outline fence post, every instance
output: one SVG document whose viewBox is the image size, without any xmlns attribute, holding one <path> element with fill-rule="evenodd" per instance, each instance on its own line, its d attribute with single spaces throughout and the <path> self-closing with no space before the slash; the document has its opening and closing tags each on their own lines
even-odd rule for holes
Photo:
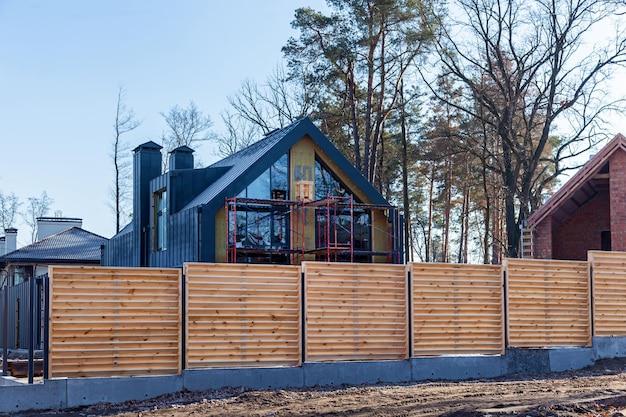
<svg viewBox="0 0 626 417">
<path fill-rule="evenodd" d="M 50 306 L 49 293 L 49 278 L 48 274 L 43 276 L 44 302 L 43 320 L 44 322 L 43 349 L 43 377 L 46 381 L 49 377 L 49 311 Z"/>
<path fill-rule="evenodd" d="M 301 362 L 303 365 L 306 361 L 306 296 L 305 298 L 306 288 L 305 267 L 301 263 L 301 273 L 300 280 L 301 278 L 300 289 L 301 294 L 300 307 L 300 315 L 301 323 L 300 336 Z"/>
<path fill-rule="evenodd" d="M 405 268 L 407 280 L 407 313 L 408 335 L 408 357 L 409 359 L 413 357 L 413 299 L 412 288 L 411 263 L 406 264 Z"/>
<path fill-rule="evenodd" d="M 506 349 L 509 345 L 509 330 L 508 298 L 508 281 L 507 277 L 508 267 L 508 263 L 506 259 L 503 259 L 501 264 L 502 272 L 502 314 L 503 336 L 503 353 L 505 353 Z"/>
<path fill-rule="evenodd" d="M 28 315 L 28 331 L 29 329 L 28 338 L 28 383 L 32 384 L 34 380 L 34 347 L 35 321 L 35 309 L 36 305 L 35 301 L 36 283 L 36 279 L 34 276 L 29 279 L 29 290 Z"/>
<path fill-rule="evenodd" d="M 187 307 L 188 297 L 187 292 L 186 273 L 184 265 L 181 267 L 180 284 L 181 289 L 179 297 L 181 298 L 179 302 L 181 306 L 181 334 L 180 353 L 181 363 L 180 368 L 182 374 L 182 370 L 186 369 L 186 359 L 187 337 Z"/>
<path fill-rule="evenodd" d="M 3 291 L 3 347 L 2 351 L 3 351 L 2 375 L 7 377 L 8 373 L 8 328 L 9 324 L 8 319 L 8 282 Z"/>
</svg>

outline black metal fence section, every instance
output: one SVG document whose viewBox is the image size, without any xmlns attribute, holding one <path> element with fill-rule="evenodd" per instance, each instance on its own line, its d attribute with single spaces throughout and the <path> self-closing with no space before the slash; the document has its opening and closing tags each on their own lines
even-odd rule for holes
<svg viewBox="0 0 626 417">
<path fill-rule="evenodd" d="M 29 344 L 29 309 L 30 287 L 30 279 L 15 286 L 2 289 L 3 295 L 0 299 L 0 311 L 4 315 L 6 310 L 9 326 L 7 334 L 8 339 L 7 344 L 9 349 L 27 349 Z M 38 284 L 35 303 L 36 315 L 39 330 L 35 335 L 35 348 L 40 350 L 43 346 L 43 308 L 44 300 L 43 287 Z M 4 346 L 5 342 L 5 332 L 0 332 L 0 345 Z M 7 307 L 4 306 L 8 300 Z M 41 279 L 42 276 L 36 278 Z"/>
<path fill-rule="evenodd" d="M 48 299 L 47 294 L 49 290 L 48 275 L 46 274 L 17 285 L 0 289 L 0 345 L 2 349 L 2 375 L 8 375 L 8 351 L 16 349 L 27 349 L 28 367 L 28 382 L 33 383 L 35 371 L 35 350 L 44 350 L 44 378 L 47 378 L 47 355 Z"/>
</svg>

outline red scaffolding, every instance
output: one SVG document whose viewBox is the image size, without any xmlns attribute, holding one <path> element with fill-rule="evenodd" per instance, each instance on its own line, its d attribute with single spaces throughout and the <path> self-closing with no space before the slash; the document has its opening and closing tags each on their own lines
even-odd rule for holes
<svg viewBox="0 0 626 417">
<path fill-rule="evenodd" d="M 253 257 L 278 260 L 288 259 L 290 264 L 298 264 L 306 259 L 306 255 L 310 255 L 316 260 L 331 262 L 340 260 L 354 262 L 356 256 L 384 256 L 389 263 L 399 258 L 398 251 L 394 243 L 394 233 L 388 230 L 376 229 L 377 232 L 386 233 L 391 250 L 385 251 L 355 249 L 355 211 L 370 210 L 370 227 L 374 229 L 373 214 L 375 210 L 391 210 L 394 206 L 357 203 L 352 196 L 329 196 L 320 200 L 308 201 L 279 200 L 275 199 L 255 199 L 235 197 L 226 199 L 225 207 L 226 221 L 226 252 L 227 262 L 237 263 L 239 254 L 243 257 Z M 287 217 L 286 247 L 274 247 L 270 236 L 270 246 L 260 247 L 247 247 L 237 238 L 237 211 L 260 211 L 269 216 L 278 212 Z M 315 233 L 312 247 L 307 247 L 307 218 L 312 214 Z M 343 225 L 340 220 L 347 215 L 349 220 L 347 226 Z M 257 216 L 254 221 L 260 222 L 265 220 L 264 216 Z M 271 236 L 275 230 L 270 230 Z"/>
</svg>

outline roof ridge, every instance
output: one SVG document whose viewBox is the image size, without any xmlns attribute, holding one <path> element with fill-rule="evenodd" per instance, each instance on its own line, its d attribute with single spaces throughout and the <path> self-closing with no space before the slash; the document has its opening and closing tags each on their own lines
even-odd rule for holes
<svg viewBox="0 0 626 417">
<path fill-rule="evenodd" d="M 528 217 L 528 224 L 534 226 L 540 222 L 554 210 L 556 204 L 560 202 L 573 192 L 571 186 L 579 186 L 581 182 L 585 180 L 596 169 L 602 166 L 606 161 L 616 150 L 621 149 L 626 151 L 626 137 L 620 133 L 618 133 L 610 140 L 596 153 L 591 156 L 565 183 Z"/>
<path fill-rule="evenodd" d="M 89 234 L 93 235 L 93 236 L 108 240 L 108 238 L 85 229 L 81 227 L 80 227 L 75 226 L 71 228 L 66 230 L 66 232 L 73 229 L 76 229 Z"/>
<path fill-rule="evenodd" d="M 296 119 L 288 125 L 281 128 L 277 128 L 271 131 L 266 134 L 261 138 L 236 152 L 221 159 L 213 163 L 208 167 L 215 167 L 216 164 L 220 164 L 229 159 L 234 159 L 238 156 L 249 150 L 253 147 L 264 142 L 269 140 L 279 133 L 287 132 L 292 129 L 302 121 L 307 118 L 307 116 L 303 116 Z M 226 166 L 232 166 L 231 164 Z"/>
<path fill-rule="evenodd" d="M 108 240 L 108 239 L 104 237 L 76 226 L 72 227 L 64 230 L 51 235 L 44 238 L 21 247 L 16 249 L 1 256 L 0 255 L 0 259 L 14 253 L 27 249 L 36 245 L 47 241 L 62 234 L 70 231 L 74 229 L 80 230 L 82 231 L 103 239 Z"/>
</svg>

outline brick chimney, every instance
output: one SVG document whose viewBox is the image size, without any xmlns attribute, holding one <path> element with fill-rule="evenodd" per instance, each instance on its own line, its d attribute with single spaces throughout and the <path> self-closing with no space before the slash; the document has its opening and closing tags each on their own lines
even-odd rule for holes
<svg viewBox="0 0 626 417">
<path fill-rule="evenodd" d="M 148 262 L 148 254 L 150 238 L 149 227 L 151 205 L 150 184 L 151 180 L 162 174 L 162 158 L 161 151 L 162 147 L 151 141 L 140 145 L 133 150 L 134 154 L 133 161 L 133 221 L 133 265 L 138 266 L 147 266 Z"/>
<path fill-rule="evenodd" d="M 82 228 L 82 219 L 78 218 L 58 217 L 40 217 L 36 219 L 37 223 L 37 233 L 36 240 L 38 241 L 53 235 L 75 227 Z"/>
<path fill-rule="evenodd" d="M 16 250 L 17 248 L 17 234 L 18 230 L 15 228 L 8 228 L 4 230 L 5 234 L 5 247 L 4 249 L 6 254 Z"/>
</svg>

